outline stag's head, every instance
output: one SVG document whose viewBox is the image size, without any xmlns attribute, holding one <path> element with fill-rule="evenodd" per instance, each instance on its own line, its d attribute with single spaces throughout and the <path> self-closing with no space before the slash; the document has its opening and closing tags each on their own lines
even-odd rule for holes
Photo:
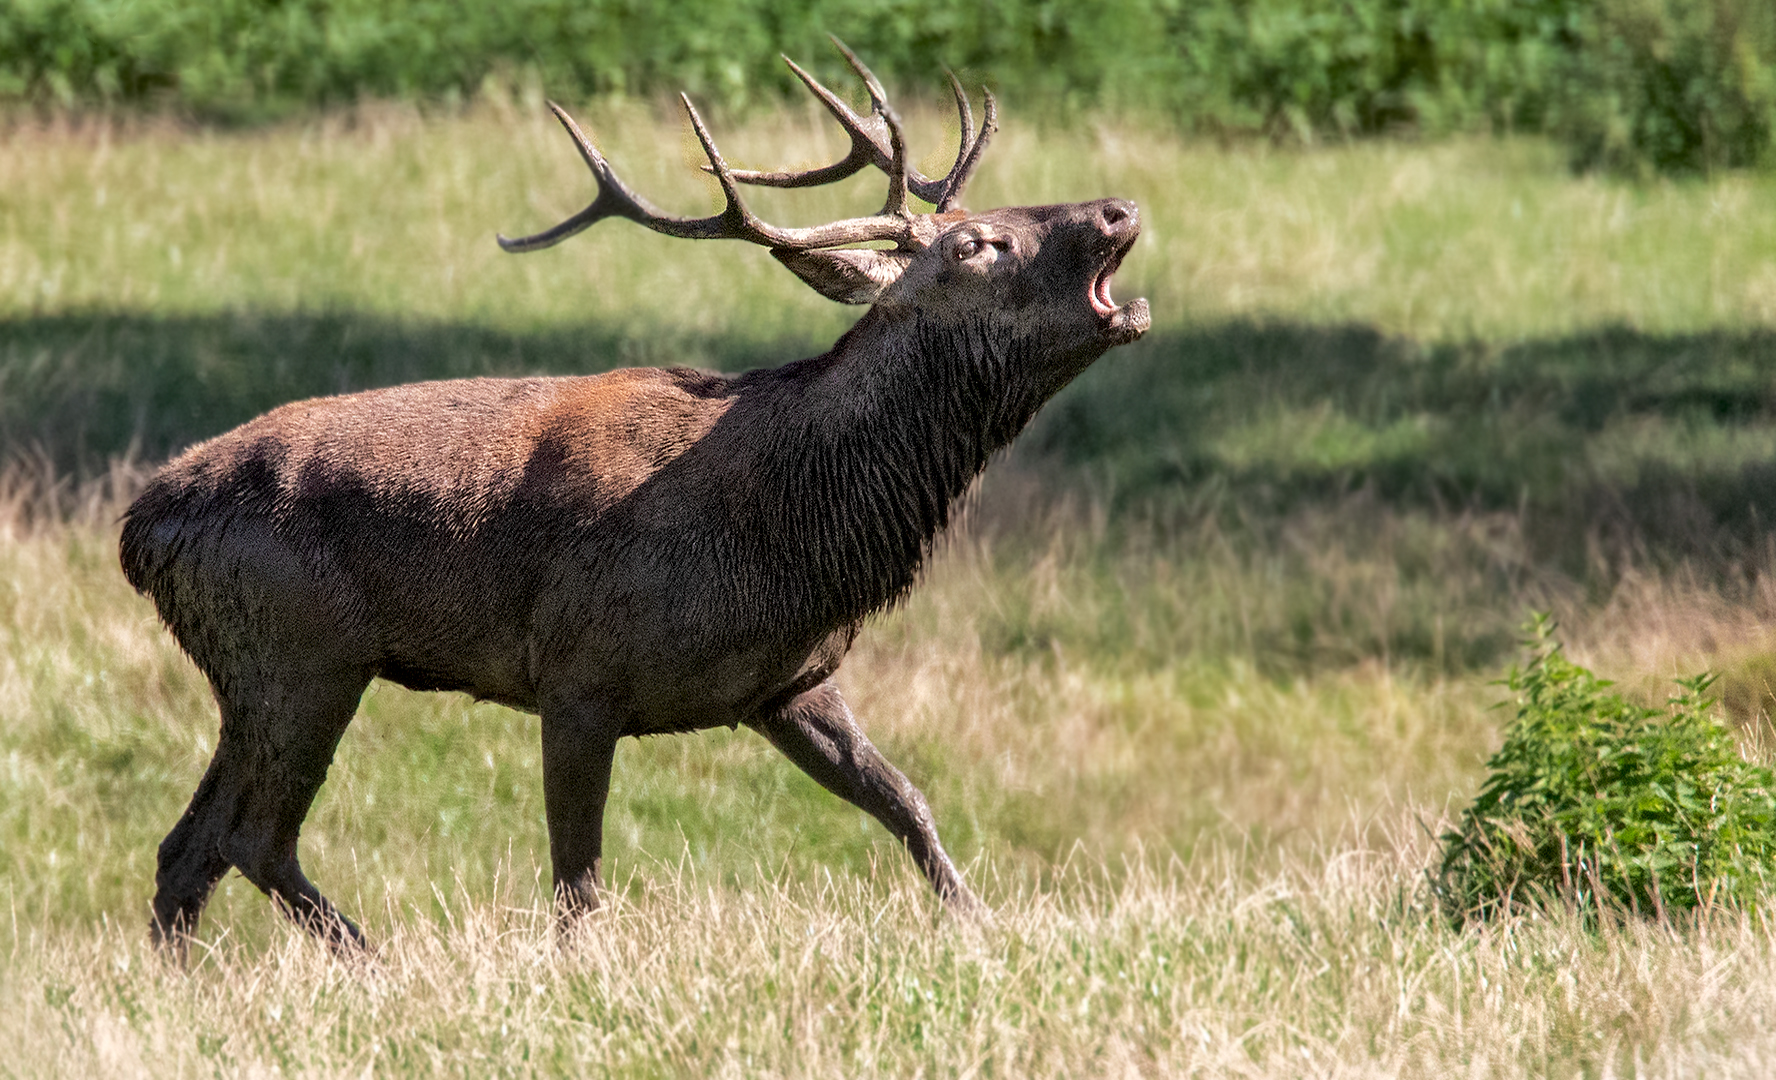
<svg viewBox="0 0 1776 1080">
<path fill-rule="evenodd" d="M 787 57 L 785 61 L 845 129 L 853 144 L 843 160 L 806 171 L 765 172 L 733 169 L 726 164 L 689 97 L 680 96 L 727 203 L 721 212 L 701 219 L 666 215 L 625 186 L 568 114 L 552 102 L 549 107 L 573 139 L 597 182 L 598 194 L 585 209 L 540 234 L 498 241 L 510 253 L 547 248 L 607 217 L 625 217 L 663 234 L 692 239 L 739 239 L 769 247 L 776 258 L 822 295 L 845 304 L 872 304 L 884 318 L 917 315 L 941 319 L 991 312 L 996 321 L 1023 325 L 1076 368 L 1113 346 L 1135 340 L 1150 327 L 1145 298 L 1118 305 L 1111 297 L 1111 278 L 1140 233 L 1139 209 L 1133 202 L 1116 199 L 970 213 L 958 204 L 998 123 L 993 94 L 984 91 L 985 118 L 977 133 L 967 93 L 952 74 L 949 78 L 960 116 L 961 147 L 947 175 L 931 179 L 909 166 L 904 133 L 879 81 L 850 50 L 833 41 L 866 86 L 872 107 L 862 116 Z M 874 215 L 803 228 L 776 227 L 759 219 L 741 200 L 739 184 L 802 188 L 842 180 L 872 165 L 887 174 L 889 191 L 883 209 Z M 909 193 L 935 206 L 930 214 L 909 209 Z"/>
</svg>

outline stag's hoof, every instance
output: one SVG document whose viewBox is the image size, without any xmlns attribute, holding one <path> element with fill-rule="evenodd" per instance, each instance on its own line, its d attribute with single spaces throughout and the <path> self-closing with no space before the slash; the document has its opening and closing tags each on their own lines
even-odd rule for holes
<svg viewBox="0 0 1776 1080">
<path fill-rule="evenodd" d="M 996 925 L 996 917 L 992 909 L 967 888 L 963 887 L 957 891 L 949 893 L 942 898 L 945 914 L 958 925 L 986 930 Z"/>
</svg>

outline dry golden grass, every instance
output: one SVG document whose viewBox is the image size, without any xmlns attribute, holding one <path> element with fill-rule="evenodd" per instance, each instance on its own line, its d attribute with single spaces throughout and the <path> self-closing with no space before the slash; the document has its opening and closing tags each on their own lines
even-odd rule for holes
<svg viewBox="0 0 1776 1080">
<path fill-rule="evenodd" d="M 1286 1076 L 1765 1075 L 1776 1052 L 1776 954 L 1770 925 L 1752 916 L 1717 916 L 1681 929 L 1637 923 L 1594 932 L 1558 916 L 1457 933 L 1411 904 L 1426 845 L 1397 817 L 1260 875 L 1226 851 L 1182 863 L 1153 858 L 1108 876 L 1088 856 L 1075 860 L 1050 887 L 1003 896 L 995 926 L 974 930 L 934 924 L 930 900 L 905 877 L 887 884 L 840 876 L 810 884 L 767 881 L 737 892 L 667 873 L 642 898 L 616 898 L 569 947 L 559 947 L 524 888 L 468 897 L 447 888 L 439 919 L 400 917 L 371 960 L 342 962 L 290 931 L 259 948 L 217 940 L 184 975 L 151 955 L 135 926 L 106 924 L 69 932 L 29 926 L 13 939 L 0 995 L 0 1055 L 17 1075 L 392 1075 L 833 1076 Z"/>
</svg>

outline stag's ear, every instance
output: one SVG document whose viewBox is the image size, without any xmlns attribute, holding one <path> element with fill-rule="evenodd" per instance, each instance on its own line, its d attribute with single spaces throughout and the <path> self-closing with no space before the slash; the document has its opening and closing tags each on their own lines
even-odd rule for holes
<svg viewBox="0 0 1776 1080">
<path fill-rule="evenodd" d="M 870 304 L 900 277 L 913 257 L 912 253 L 895 250 L 853 249 L 804 251 L 773 249 L 772 254 L 807 284 L 829 299 L 848 304 Z"/>
</svg>

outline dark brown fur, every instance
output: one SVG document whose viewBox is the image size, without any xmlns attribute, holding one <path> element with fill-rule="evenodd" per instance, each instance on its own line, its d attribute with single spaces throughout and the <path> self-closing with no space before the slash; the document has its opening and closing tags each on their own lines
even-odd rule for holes
<svg viewBox="0 0 1776 1080">
<path fill-rule="evenodd" d="M 1111 346 L 1136 338 L 1148 325 L 1144 301 L 1109 310 L 1093 293 L 1134 241 L 1139 224 L 1133 204 L 1108 201 L 927 219 L 935 240 L 918 253 L 879 253 L 896 260 L 874 306 L 827 354 L 734 378 L 686 370 L 621 370 L 597 377 L 433 382 L 289 404 L 186 452 L 163 468 L 126 514 L 122 566 L 211 681 L 222 715 L 217 751 L 186 812 L 160 847 L 155 937 L 181 948 L 219 877 L 233 865 L 307 926 L 338 944 L 361 936 L 304 877 L 296 856 L 298 832 L 366 685 L 378 675 L 416 689 L 456 690 L 540 714 L 547 817 L 557 895 L 566 916 L 595 905 L 610 762 L 619 737 L 733 725 L 753 727 L 826 787 L 882 820 L 952 907 L 979 907 L 941 847 L 925 799 L 864 737 L 830 679 L 865 618 L 905 594 L 959 494 L 1048 398 Z M 783 260 L 822 291 L 854 289 L 856 252 L 811 252 Z"/>
</svg>

